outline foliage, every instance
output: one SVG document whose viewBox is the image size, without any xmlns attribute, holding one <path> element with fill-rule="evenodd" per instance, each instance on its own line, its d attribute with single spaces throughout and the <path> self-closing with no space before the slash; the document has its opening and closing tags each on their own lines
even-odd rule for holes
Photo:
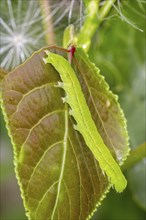
<svg viewBox="0 0 146 220">
<path fill-rule="evenodd" d="M 62 93 L 59 88 L 54 88 L 59 79 L 58 74 L 51 65 L 45 66 L 42 59 L 44 56 L 44 49 L 33 56 L 22 65 L 7 75 L 3 81 L 2 100 L 3 111 L 6 117 L 7 124 L 14 148 L 16 169 L 17 176 L 25 203 L 26 210 L 30 219 L 36 219 L 59 218 L 60 215 L 63 218 L 79 218 L 80 215 L 84 220 L 88 217 L 103 198 L 110 185 L 106 175 L 102 172 L 108 163 L 106 160 L 112 160 L 103 147 L 103 155 L 108 158 L 102 158 L 102 152 L 101 153 L 101 159 L 98 157 L 99 151 L 96 157 L 101 164 L 103 163 L 102 170 L 100 170 L 98 163 L 95 162 L 91 152 L 86 148 L 84 140 L 77 131 L 75 132 L 73 128 L 73 120 L 69 115 L 67 108 L 61 101 Z M 80 80 L 89 107 L 92 111 L 96 125 L 104 141 L 120 163 L 123 157 L 125 159 L 128 151 L 127 144 L 127 138 L 122 114 L 115 97 L 107 89 L 106 84 L 93 65 L 89 62 L 87 57 L 78 51 L 76 57 L 79 63 L 79 70 L 76 66 L 76 72 Z M 116 177 L 109 176 L 114 179 L 120 178 L 120 172 L 112 161 L 112 167 L 116 173 Z M 62 212 L 63 206 L 69 205 L 67 212 Z M 79 95 L 78 89 L 76 79 L 74 86 Z M 86 131 L 83 124 L 81 133 Z M 93 127 L 91 122 L 90 129 L 93 133 Z M 82 105 L 81 108 L 86 109 L 81 100 Z M 76 111 L 74 106 L 71 111 Z M 85 114 L 85 120 L 89 121 Z M 58 209 L 58 218 L 56 211 Z M 79 120 L 81 116 L 79 112 Z M 87 138 L 89 130 L 87 130 Z M 96 136 L 92 139 L 96 140 Z M 111 167 L 108 167 L 109 172 Z M 72 181 L 69 180 L 72 176 Z M 72 211 L 68 212 L 69 208 Z M 101 149 L 102 145 L 99 145 Z"/>
<path fill-rule="evenodd" d="M 128 128 L 130 136 L 131 147 L 135 147 L 146 140 L 143 134 L 144 128 L 143 118 L 139 119 L 139 114 L 144 115 L 144 98 L 143 94 L 144 88 L 144 83 L 141 87 L 143 81 L 144 53 L 142 53 L 144 46 L 144 34 L 139 31 L 144 28 L 143 9 L 144 4 L 140 1 L 136 1 L 129 8 L 129 1 L 124 1 L 121 7 L 118 0 L 116 4 L 112 4 L 113 8 L 110 14 L 111 18 L 104 22 L 94 37 L 89 51 L 90 57 L 100 68 L 102 72 L 111 86 L 112 90 L 119 94 L 121 104 L 124 108 L 128 121 Z M 37 159 L 41 154 L 45 152 L 46 142 L 53 141 L 53 136 L 50 141 L 49 135 L 40 136 L 40 141 L 43 137 L 42 149 L 34 145 L 35 137 L 38 132 L 34 132 L 31 139 L 27 139 L 25 143 L 26 149 L 23 147 L 23 152 L 19 153 L 20 146 L 25 140 L 28 133 L 28 125 L 24 119 L 27 117 L 33 116 L 27 121 L 31 124 L 43 113 L 47 114 L 47 109 L 56 108 L 58 103 L 60 109 L 61 105 L 63 111 L 64 105 L 59 97 L 64 96 L 64 92 L 58 88 L 50 87 L 47 83 L 54 79 L 55 84 L 59 80 L 57 72 L 51 67 L 52 70 L 46 68 L 42 60 L 42 51 L 39 51 L 38 54 L 33 55 L 29 60 L 6 77 L 3 86 L 3 106 L 6 110 L 9 128 L 12 138 L 15 143 L 15 159 L 19 181 L 23 190 L 22 194 L 25 196 L 25 206 L 27 199 L 33 210 L 36 204 L 35 200 L 29 199 L 24 191 L 31 171 Z M 144 194 L 144 181 L 137 181 L 144 177 L 144 168 L 145 158 L 128 171 L 129 186 L 132 190 L 134 197 L 142 207 L 145 207 Z M 84 93 L 87 103 L 98 128 L 102 135 L 103 140 L 105 141 L 105 136 L 102 125 L 100 123 L 100 117 L 97 121 L 96 115 L 93 110 L 85 82 L 74 64 L 72 64 L 76 72 Z M 40 178 L 33 179 L 32 184 L 28 186 L 29 190 L 33 196 L 40 195 L 43 189 L 42 187 L 38 189 L 37 184 L 41 178 L 43 181 L 43 175 L 39 170 L 44 170 L 45 174 L 50 175 L 46 165 L 34 170 Z M 90 166 L 92 159 L 90 150 L 86 151 L 84 140 L 77 131 L 71 130 L 71 125 L 75 120 L 69 116 L 70 120 L 69 129 L 73 138 L 73 133 L 77 133 L 80 143 L 85 151 L 85 161 L 88 161 L 90 172 L 94 172 L 93 165 Z M 89 192 L 88 196 L 90 195 L 94 201 L 86 211 L 83 215 L 88 216 L 95 205 L 103 194 L 104 190 L 100 191 L 100 195 L 93 197 L 89 185 L 89 180 L 85 187 Z M 51 129 L 44 133 L 52 132 L 58 132 L 57 128 L 52 128 L 55 119 L 62 120 L 57 112 L 55 118 L 48 122 L 44 120 L 43 129 L 49 124 Z M 17 106 L 18 101 L 22 98 L 24 103 L 12 121 L 10 116 Z M 108 181 L 98 166 L 98 171 L 102 180 L 100 184 L 106 188 L 106 181 Z M 77 163 L 69 163 L 73 160 L 68 160 L 68 168 L 70 165 L 73 171 L 78 170 L 73 165 Z M 63 123 L 56 122 L 60 128 L 58 135 L 62 135 L 64 129 L 60 127 Z M 38 215 L 41 215 L 40 210 L 44 210 L 47 203 L 40 203 L 42 209 L 39 210 Z M 101 22 L 100 21 L 86 42 L 89 42 L 95 31 Z M 96 100 L 98 106 L 100 98 L 103 102 L 108 100 L 103 98 L 103 95 Z M 95 181 L 91 190 L 100 189 L 95 185 L 99 183 Z M 77 153 L 77 161 L 82 164 L 82 158 Z M 33 91 L 27 96 L 21 97 L 28 90 Z M 46 157 L 52 155 L 46 152 L 44 163 L 48 162 Z M 117 12 L 127 24 L 122 22 L 117 16 Z M 66 203 L 61 204 L 61 197 L 59 197 L 59 208 Z M 77 180 L 75 173 L 72 177 L 72 181 Z M 135 217 L 136 220 L 143 216 L 139 211 L 139 216 Z M 23 133 L 21 129 L 16 130 L 17 125 L 23 128 Z M 83 179 L 87 180 L 88 175 L 82 175 Z M 103 2 L 98 1 L 100 10 Z M 38 83 L 39 91 L 35 89 L 36 83 Z M 137 26 L 133 23 L 136 15 Z M 16 90 L 19 88 L 18 92 L 8 91 L 12 89 Z M 44 188 L 47 183 L 44 177 Z M 105 113 L 100 110 L 101 117 Z M 63 183 L 64 188 L 64 192 L 68 192 Z M 77 38 L 83 35 L 81 31 L 81 35 L 76 35 Z M 136 118 L 140 124 L 135 123 Z M 21 166 L 23 160 L 26 164 Z M 94 82 L 97 91 L 97 83 Z M 114 135 L 115 141 L 118 136 Z M 80 149 L 74 147 L 75 151 Z M 31 162 L 29 169 L 27 165 Z M 47 76 L 48 72 L 53 73 Z M 45 82 L 46 87 L 42 87 Z M 107 122 L 107 127 L 111 123 Z M 69 178 L 71 174 L 68 170 Z M 42 181 L 39 185 L 43 186 Z M 89 19 L 92 25 L 92 19 Z M 106 105 L 100 105 L 104 108 Z M 135 105 L 135 111 L 132 110 Z M 107 141 L 106 145 L 110 147 Z M 111 153 L 114 155 L 111 147 Z M 105 211 L 103 209 L 102 217 Z M 87 68 L 84 69 L 86 74 Z M 40 152 L 38 155 L 37 148 Z M 124 157 L 119 154 L 120 158 Z M 19 70 L 22 74 L 18 74 Z M 53 175 L 57 174 L 57 170 Z M 25 181 L 21 181 L 23 177 Z M 87 3 L 86 7 L 90 6 Z M 90 78 L 87 82 L 90 83 Z M 83 190 L 81 195 L 84 195 Z M 56 166 L 54 165 L 52 171 Z M 79 186 L 78 184 L 72 184 Z M 63 56 L 65 55 L 61 52 Z M 34 112 L 36 116 L 32 113 Z"/>
</svg>

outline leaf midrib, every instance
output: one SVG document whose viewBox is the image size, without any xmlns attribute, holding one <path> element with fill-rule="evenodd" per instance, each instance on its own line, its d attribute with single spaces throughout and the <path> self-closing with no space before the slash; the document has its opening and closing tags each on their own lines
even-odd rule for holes
<svg viewBox="0 0 146 220">
<path fill-rule="evenodd" d="M 57 206 L 59 198 L 59 196 L 61 189 L 61 184 L 63 180 L 63 176 L 65 165 L 66 157 L 67 147 L 68 131 L 68 107 L 66 103 L 65 106 L 65 130 L 63 144 L 63 150 L 62 163 L 61 170 L 59 178 L 57 193 L 55 204 L 52 212 L 51 219 L 52 220 L 53 220 L 54 216 Z"/>
</svg>

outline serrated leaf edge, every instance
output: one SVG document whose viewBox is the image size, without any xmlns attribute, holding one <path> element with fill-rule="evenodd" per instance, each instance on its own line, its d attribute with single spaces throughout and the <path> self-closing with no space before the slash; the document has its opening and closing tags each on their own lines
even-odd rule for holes
<svg viewBox="0 0 146 220">
<path fill-rule="evenodd" d="M 16 146 L 15 144 L 9 128 L 9 124 L 7 115 L 5 111 L 4 105 L 2 97 L 2 94 L 0 94 L 0 106 L 2 110 L 2 114 L 3 114 L 6 125 L 6 128 L 8 132 L 8 136 L 10 137 L 11 143 L 12 145 L 14 158 L 13 159 L 14 169 L 16 176 L 17 181 L 19 186 L 21 197 L 23 201 L 24 207 L 26 212 L 25 213 L 28 218 L 29 218 L 28 214 L 27 205 L 25 201 L 25 198 L 24 193 L 22 189 L 21 181 L 18 174 L 16 160 L 17 156 L 15 150 Z"/>
<path fill-rule="evenodd" d="M 9 128 L 9 124 L 7 115 L 5 111 L 4 105 L 2 97 L 2 91 L 0 91 L 0 104 L 4 118 L 4 119 L 6 123 L 6 128 L 12 144 L 14 157 L 13 161 L 14 163 L 14 168 L 16 176 L 16 178 L 20 187 L 21 198 L 22 198 L 24 206 L 26 212 L 25 213 L 28 218 L 30 217 L 29 214 L 25 200 L 24 192 L 23 192 L 22 188 L 21 181 L 18 174 L 16 160 L 16 154 L 15 149 L 16 145 L 15 145 Z M 119 165 L 121 166 L 127 158 L 127 157 L 129 154 L 131 149 L 129 147 L 129 138 L 127 128 L 127 121 L 125 117 L 124 113 L 120 106 L 121 105 L 117 102 L 118 100 L 118 96 L 114 94 L 113 93 L 110 89 L 109 91 L 109 85 L 108 85 L 105 80 L 106 91 L 107 91 L 112 94 L 113 98 L 114 97 L 120 111 L 121 115 L 122 116 L 124 120 L 122 120 L 125 131 L 126 138 L 128 150 L 124 157 L 123 156 L 122 161 Z M 97 209 L 101 204 L 101 203 L 106 196 L 108 192 L 109 192 L 112 185 L 112 184 L 109 183 L 109 185 L 105 191 L 102 195 L 100 199 L 95 206 L 91 212 L 86 219 L 86 220 L 90 220 L 96 211 Z M 40 52 L 41 52 L 46 49 L 49 49 L 49 47 L 44 47 L 39 50 L 35 52 L 27 59 L 26 59 L 24 63 L 18 66 L 11 71 L 11 72 L 18 68 L 22 66 L 36 54 L 37 54 Z M 95 65 L 94 63 L 90 61 L 90 63 L 97 74 L 100 74 L 99 70 Z M 87 54 L 84 55 L 88 58 L 90 56 Z M 106 78 L 102 75 L 101 75 L 104 80 Z M 81 48 L 77 48 L 81 50 L 83 49 Z M 83 55 L 82 58 L 84 58 Z M 7 77 L 6 75 L 5 79 Z M 51 50 L 51 45 L 50 48 Z M 2 83 L 3 85 L 3 82 Z"/>
<path fill-rule="evenodd" d="M 115 100 L 122 118 L 123 118 L 122 123 L 123 123 L 123 127 L 125 131 L 126 140 L 127 146 L 127 151 L 123 158 L 122 157 L 122 161 L 119 163 L 119 160 L 118 162 L 120 166 L 121 166 L 125 163 L 124 162 L 127 158 L 129 154 L 131 149 L 129 147 L 129 139 L 127 127 L 127 121 L 123 111 L 118 101 L 118 96 L 111 91 L 109 86 L 107 82 L 106 83 L 105 78 L 102 74 L 101 76 L 100 71 L 93 62 L 90 61 L 91 68 L 93 69 L 98 76 L 100 74 L 101 80 L 102 78 L 104 81 L 105 87 L 105 91 L 108 91 L 111 96 L 112 94 L 112 96 Z M 97 210 L 97 209 L 101 204 L 103 200 L 106 196 L 112 186 L 113 185 L 109 183 L 109 185 L 105 191 L 102 195 L 99 201 L 95 206 L 95 207 L 89 215 L 86 220 L 90 220 L 94 214 Z M 84 55 L 87 57 L 85 58 L 89 58 L 89 55 L 84 53 Z M 86 61 L 83 55 L 80 54 L 84 60 L 86 63 Z M 84 50 L 82 48 L 77 48 L 82 51 Z"/>
<path fill-rule="evenodd" d="M 105 78 L 102 74 L 101 76 L 100 69 L 97 67 L 96 67 L 95 63 L 94 63 L 90 61 L 90 66 L 97 75 L 100 75 L 101 79 L 105 80 L 104 81 L 105 87 L 105 91 L 106 91 L 114 98 L 119 110 L 119 114 L 121 114 L 122 119 L 123 127 L 125 131 L 126 142 L 127 144 L 126 143 L 127 148 L 127 152 L 122 159 L 122 161 L 118 164 L 121 166 L 122 166 L 124 162 L 127 158 L 129 154 L 131 149 L 129 147 L 129 138 L 127 126 L 127 120 L 125 116 L 124 112 L 120 105 L 118 101 L 119 97 L 111 91 L 109 86 L 105 79 Z M 89 56 L 86 52 L 85 54 L 82 48 L 78 48 L 79 51 L 81 51 L 80 55 L 85 62 L 86 62 L 85 57 L 88 59 L 89 59 Z"/>
</svg>

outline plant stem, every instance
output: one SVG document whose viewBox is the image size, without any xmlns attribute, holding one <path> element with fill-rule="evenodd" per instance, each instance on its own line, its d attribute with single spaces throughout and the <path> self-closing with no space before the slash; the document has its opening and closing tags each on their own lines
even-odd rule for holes
<svg viewBox="0 0 146 220">
<path fill-rule="evenodd" d="M 141 160 L 144 158 L 146 158 L 146 142 L 142 144 L 138 146 L 138 147 L 131 151 L 131 153 L 127 160 L 125 162 L 123 166 L 122 165 L 122 170 L 124 171 L 129 169 L 134 166 Z"/>
<path fill-rule="evenodd" d="M 41 10 L 43 16 L 43 20 L 42 22 L 44 27 L 45 33 L 45 37 L 47 45 L 48 44 L 55 44 L 55 38 L 53 24 L 51 14 L 50 4 L 49 0 L 39 0 L 39 2 Z"/>
<path fill-rule="evenodd" d="M 91 0 L 83 0 L 85 6 L 87 9 L 88 6 L 91 2 Z M 100 0 L 96 0 L 97 4 L 99 4 Z"/>
<path fill-rule="evenodd" d="M 78 46 L 82 46 L 87 52 L 90 46 L 91 40 L 98 26 L 97 16 L 98 8 L 99 8 L 98 1 L 90 0 L 92 1 L 88 2 L 85 4 L 87 12 L 87 16 L 81 29 L 77 37 L 77 42 Z"/>
<path fill-rule="evenodd" d="M 111 9 L 116 0 L 107 0 L 103 6 L 99 10 L 99 4 L 100 0 L 96 1 L 94 0 L 90 0 L 92 1 L 87 1 L 85 5 L 87 10 L 87 17 L 80 32 L 77 37 L 77 40 L 78 46 L 82 46 L 86 51 L 88 51 L 91 43 L 91 40 L 97 29 L 103 20 L 107 15 Z"/>
<path fill-rule="evenodd" d="M 106 2 L 99 12 L 99 20 L 102 21 L 107 15 L 111 9 L 116 0 L 107 0 Z"/>
</svg>

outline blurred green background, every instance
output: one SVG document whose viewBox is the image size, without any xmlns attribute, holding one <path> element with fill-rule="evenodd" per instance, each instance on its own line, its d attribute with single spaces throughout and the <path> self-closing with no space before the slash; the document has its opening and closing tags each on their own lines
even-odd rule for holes
<svg viewBox="0 0 146 220">
<path fill-rule="evenodd" d="M 125 113 L 127 119 L 129 136 L 130 136 L 130 147 L 135 148 L 146 140 L 145 117 L 145 78 L 146 66 L 145 62 L 146 58 L 146 5 L 145 1 L 137 0 L 123 0 L 120 9 L 117 3 L 108 16 L 97 31 L 93 39 L 89 53 L 90 59 L 100 68 L 101 72 L 105 77 L 111 88 L 114 93 L 118 94 L 120 103 Z M 111 191 L 107 196 L 103 203 L 93 217 L 93 220 L 144 220 L 146 215 L 145 209 L 146 210 L 146 158 L 145 158 L 131 169 L 125 172 L 128 180 L 128 187 L 122 194 L 118 194 L 114 191 Z M 26 219 L 18 185 L 15 177 L 14 170 L 12 146 L 6 130 L 2 114 L 0 117 L 1 133 L 0 131 L 1 158 L 1 220 L 22 220 Z M 71 1 L 61 1 L 68 5 L 68 9 L 59 21 L 57 21 L 58 18 L 64 10 L 63 6 L 57 1 L 50 1 L 54 25 L 54 28 L 58 45 L 61 45 L 61 40 L 64 28 L 69 23 L 68 19 Z M 2 18 L 11 28 L 11 22 L 12 16 L 6 0 L 0 0 L 1 5 L 0 6 Z M 77 0 L 72 12 L 70 22 L 75 24 L 76 30 L 80 28 L 80 19 L 77 15 L 78 2 Z M 31 32 L 33 28 L 37 28 L 39 23 L 41 28 L 30 37 L 36 37 L 40 34 L 42 29 L 42 20 L 40 12 L 39 10 L 34 20 L 40 17 L 41 18 L 29 26 Z M 23 17 L 27 13 L 30 1 L 24 0 L 21 6 L 21 18 L 18 22 L 18 28 L 23 21 Z M 36 42 L 37 43 L 30 48 L 34 51 L 45 45 L 44 34 L 41 39 Z M 18 5 L 21 0 L 11 0 L 14 17 L 18 12 Z M 35 13 L 39 6 L 37 1 L 33 0 L 34 5 L 33 5 Z M 7 55 L 8 51 L 7 51 L 1 55 L 1 63 Z M 0 42 L 2 49 L 5 45 L 3 41 Z M 2 27 L 1 33 L 6 32 L 3 26 Z M 56 13 L 54 11 L 56 7 L 60 7 Z M 119 10 L 121 10 L 124 17 L 121 17 Z M 11 68 L 12 62 L 7 69 Z M 33 13 L 28 16 L 33 16 Z M 84 17 L 84 10 L 83 12 L 83 19 Z"/>
</svg>

